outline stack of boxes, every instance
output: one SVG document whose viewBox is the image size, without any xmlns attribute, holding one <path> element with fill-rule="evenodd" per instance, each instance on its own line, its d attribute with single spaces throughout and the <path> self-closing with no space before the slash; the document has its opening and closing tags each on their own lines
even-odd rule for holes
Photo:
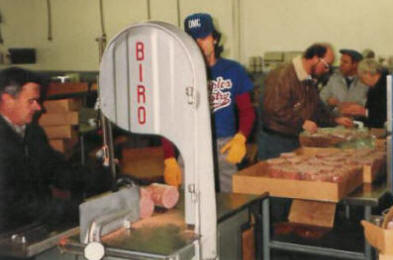
<svg viewBox="0 0 393 260">
<path fill-rule="evenodd" d="M 88 83 L 84 82 L 69 82 L 61 83 L 51 82 L 48 86 L 46 93 L 48 97 L 51 96 L 57 96 L 73 94 L 80 93 L 85 93 L 89 91 Z"/>
<path fill-rule="evenodd" d="M 70 98 L 70 99 L 53 100 L 45 101 L 43 105 L 46 111 L 47 112 L 43 113 L 39 119 L 39 123 L 44 129 L 47 135 L 50 144 L 54 149 L 59 151 L 67 155 L 69 155 L 72 147 L 77 143 L 78 139 L 77 126 L 79 122 L 79 112 L 81 104 L 80 100 Z"/>
<path fill-rule="evenodd" d="M 158 182 L 162 181 L 162 179 L 164 168 L 164 156 L 163 149 L 160 145 L 156 147 L 132 148 L 124 147 L 122 148 L 120 164 L 123 173 L 134 177 L 140 180 L 143 180 L 149 182 Z"/>
</svg>

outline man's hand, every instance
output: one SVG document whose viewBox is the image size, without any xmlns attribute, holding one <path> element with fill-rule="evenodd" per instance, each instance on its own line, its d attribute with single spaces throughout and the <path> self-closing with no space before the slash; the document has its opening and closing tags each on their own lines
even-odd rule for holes
<svg viewBox="0 0 393 260">
<path fill-rule="evenodd" d="M 180 186 L 182 182 L 181 169 L 179 165 L 174 157 L 170 157 L 164 160 L 164 179 L 165 183 L 172 186 L 178 187 Z"/>
<path fill-rule="evenodd" d="M 342 125 L 346 127 L 353 127 L 353 123 L 352 119 L 351 119 L 347 117 L 337 117 L 335 120 L 336 123 L 340 125 Z"/>
<path fill-rule="evenodd" d="M 318 129 L 318 127 L 316 123 L 310 120 L 305 120 L 305 122 L 303 124 L 302 128 L 307 131 L 311 133 L 315 133 Z"/>
<path fill-rule="evenodd" d="M 355 103 L 347 103 L 340 105 L 339 110 L 341 115 L 358 116 L 364 116 L 366 115 L 366 111 L 365 107 Z"/>
<path fill-rule="evenodd" d="M 340 102 L 337 98 L 333 97 L 331 97 L 327 99 L 327 103 L 328 105 L 333 107 L 338 106 Z"/>
<path fill-rule="evenodd" d="M 226 159 L 229 162 L 233 164 L 239 163 L 244 157 L 246 153 L 246 137 L 240 132 L 239 132 L 221 148 L 220 153 L 224 154 L 227 150 L 228 152 Z"/>
</svg>

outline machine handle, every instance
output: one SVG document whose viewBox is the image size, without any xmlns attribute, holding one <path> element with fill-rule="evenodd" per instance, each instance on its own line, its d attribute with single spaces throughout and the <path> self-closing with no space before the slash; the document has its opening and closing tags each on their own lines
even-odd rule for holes
<svg viewBox="0 0 393 260">
<path fill-rule="evenodd" d="M 105 255 L 105 249 L 103 245 L 101 243 L 97 242 L 91 242 L 85 247 L 84 252 L 84 257 L 89 260 L 101 260 Z"/>
<path fill-rule="evenodd" d="M 110 225 L 111 230 L 115 230 L 121 227 L 130 228 L 130 223 L 132 219 L 133 214 L 132 210 L 120 210 L 112 213 L 103 215 L 96 218 L 94 220 L 91 224 L 88 233 L 88 242 L 100 242 L 101 238 L 101 234 L 104 227 L 108 225 L 109 226 Z"/>
</svg>

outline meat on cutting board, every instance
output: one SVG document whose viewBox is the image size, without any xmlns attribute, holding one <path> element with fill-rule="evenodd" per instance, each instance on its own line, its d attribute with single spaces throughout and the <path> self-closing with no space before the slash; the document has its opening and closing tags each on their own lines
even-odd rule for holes
<svg viewBox="0 0 393 260">
<path fill-rule="evenodd" d="M 140 218 L 143 219 L 149 217 L 153 214 L 154 210 L 154 203 L 151 197 L 150 191 L 145 188 L 140 188 L 140 197 L 139 204 L 140 214 Z"/>
<path fill-rule="evenodd" d="M 177 188 L 173 186 L 162 184 L 156 183 L 154 183 L 145 188 L 150 192 L 150 195 L 155 205 L 161 207 L 168 209 L 170 209 L 174 207 L 177 203 L 179 199 L 179 192 Z"/>
</svg>

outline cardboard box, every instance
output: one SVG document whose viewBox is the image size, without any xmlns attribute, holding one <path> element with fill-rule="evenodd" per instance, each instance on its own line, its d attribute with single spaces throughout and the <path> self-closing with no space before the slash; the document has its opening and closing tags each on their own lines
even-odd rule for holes
<svg viewBox="0 0 393 260">
<path fill-rule="evenodd" d="M 372 165 L 364 165 L 363 168 L 363 183 L 371 183 L 375 180 L 380 176 L 382 176 L 386 174 L 386 158 L 383 160 L 378 160 L 374 161 Z"/>
<path fill-rule="evenodd" d="M 52 148 L 62 153 L 66 153 L 65 154 L 69 152 L 77 142 L 77 138 L 72 138 L 74 139 L 50 139 L 49 142 Z"/>
<path fill-rule="evenodd" d="M 385 139 L 387 134 L 387 133 L 386 129 L 382 128 L 371 128 L 370 131 L 370 133 L 378 139 Z"/>
<path fill-rule="evenodd" d="M 69 82 L 65 83 L 52 83 L 54 82 L 50 83 L 47 89 L 47 95 L 50 96 L 58 95 L 71 94 L 87 92 L 88 90 L 88 83 L 83 82 L 73 83 Z"/>
<path fill-rule="evenodd" d="M 315 226 L 326 227 L 331 228 L 334 224 L 334 220 L 336 209 L 336 203 L 305 200 L 294 199 L 291 204 L 291 206 L 289 215 L 288 220 L 293 223 L 303 224 Z"/>
<path fill-rule="evenodd" d="M 40 118 L 39 119 L 39 124 L 42 126 L 49 126 L 70 125 L 77 125 L 79 122 L 79 113 L 77 112 L 63 112 L 61 113 L 48 113 L 42 114 Z"/>
<path fill-rule="evenodd" d="M 57 113 L 73 111 L 79 111 L 81 107 L 81 101 L 78 99 L 62 99 L 58 100 L 48 100 L 43 102 L 43 105 L 47 112 L 48 113 Z"/>
<path fill-rule="evenodd" d="M 90 88 L 91 91 L 97 91 L 98 89 L 98 84 L 97 83 L 93 83 Z"/>
<path fill-rule="evenodd" d="M 255 244 L 255 231 L 254 226 L 251 226 L 251 227 L 247 229 L 242 232 L 242 260 L 254 260 L 255 258 L 255 251 L 256 253 Z"/>
<path fill-rule="evenodd" d="M 263 162 L 260 162 L 233 175 L 233 192 L 239 193 L 256 194 L 260 194 L 264 192 L 269 192 L 271 196 L 277 197 L 292 198 L 308 200 L 315 200 L 322 201 L 337 202 L 362 184 L 363 177 L 359 169 L 359 174 L 353 174 L 353 178 L 347 178 L 340 182 L 329 182 L 315 181 L 297 180 L 278 178 L 272 178 L 267 175 L 267 163 Z"/>
<path fill-rule="evenodd" d="M 66 151 L 66 147 L 65 144 L 64 139 L 51 139 L 50 138 L 49 143 L 53 149 L 54 149 L 60 152 L 64 153 Z"/>
<path fill-rule="evenodd" d="M 382 227 L 373 224 L 367 221 L 363 220 L 361 222 L 364 228 L 364 233 L 367 240 L 370 244 L 378 250 L 380 254 L 378 259 L 393 259 L 393 229 L 386 229 L 387 223 L 393 219 L 393 206 L 385 217 Z"/>
<path fill-rule="evenodd" d="M 62 126 L 49 126 L 43 127 L 43 128 L 46 133 L 48 138 L 51 139 L 73 138 L 77 137 L 77 133 L 75 129 L 70 125 L 64 125 Z"/>
<path fill-rule="evenodd" d="M 160 145 L 159 147 L 132 148 L 124 148 L 122 151 L 122 158 L 120 164 L 124 173 L 141 179 L 149 179 L 160 178 L 163 176 L 164 166 L 164 158 L 163 149 Z"/>
<path fill-rule="evenodd" d="M 379 255 L 378 259 L 381 260 L 393 260 L 393 255 L 387 255 L 379 254 Z"/>
</svg>

